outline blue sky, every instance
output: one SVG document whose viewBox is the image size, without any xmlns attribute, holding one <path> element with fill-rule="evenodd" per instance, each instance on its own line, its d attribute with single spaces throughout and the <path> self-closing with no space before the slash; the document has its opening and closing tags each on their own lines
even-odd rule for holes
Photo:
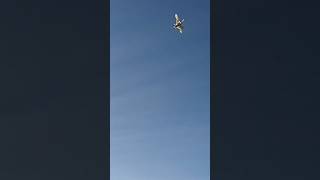
<svg viewBox="0 0 320 180">
<path fill-rule="evenodd" d="M 111 180 L 182 180 L 192 180 L 209 179 L 209 162 L 210 104 L 209 100 L 210 94 L 210 67 L 210 39 L 209 19 L 210 13 L 209 0 L 134 0 L 111 0 L 111 68 Z M 185 29 L 183 34 L 174 31 L 173 26 L 175 12 L 185 19 Z"/>
</svg>

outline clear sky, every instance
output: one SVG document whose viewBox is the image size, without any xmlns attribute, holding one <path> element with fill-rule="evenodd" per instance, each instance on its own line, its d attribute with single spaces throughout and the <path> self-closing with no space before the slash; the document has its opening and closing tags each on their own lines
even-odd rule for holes
<svg viewBox="0 0 320 180">
<path fill-rule="evenodd" d="M 111 43 L 111 163 L 111 180 L 182 180 L 205 180 L 209 179 L 210 112 L 210 68 L 210 43 L 209 36 L 210 0 L 111 0 Z M 176 32 L 172 27 L 175 20 L 174 16 L 175 12 L 184 19 L 185 28 L 183 34 Z"/>
</svg>

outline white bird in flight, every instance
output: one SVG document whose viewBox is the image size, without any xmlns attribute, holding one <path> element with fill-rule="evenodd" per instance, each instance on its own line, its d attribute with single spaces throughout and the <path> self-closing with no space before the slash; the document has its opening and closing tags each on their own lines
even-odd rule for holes
<svg viewBox="0 0 320 180">
<path fill-rule="evenodd" d="M 175 23 L 173 27 L 174 28 L 178 30 L 179 30 L 179 31 L 181 34 L 183 30 L 184 28 L 184 27 L 182 23 L 184 22 L 184 19 L 183 19 L 180 21 L 179 17 L 176 13 L 175 15 Z"/>
</svg>

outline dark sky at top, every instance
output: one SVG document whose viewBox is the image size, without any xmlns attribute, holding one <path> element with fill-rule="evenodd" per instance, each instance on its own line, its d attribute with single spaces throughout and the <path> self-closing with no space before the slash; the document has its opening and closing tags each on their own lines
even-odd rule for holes
<svg viewBox="0 0 320 180">
<path fill-rule="evenodd" d="M 320 113 L 320 60 L 319 42 L 320 38 L 319 11 L 320 5 L 317 1 L 261 0 L 216 0 L 217 5 L 215 14 L 216 40 L 216 70 L 217 104 L 215 124 L 215 155 L 216 179 L 231 180 L 237 179 L 246 180 L 284 180 L 319 179 L 320 157 L 319 153 L 320 149 L 319 139 Z"/>
<path fill-rule="evenodd" d="M 1 23 L 0 34 L 1 40 L 0 69 L 0 179 L 5 180 L 46 180 L 69 179 L 86 180 L 91 179 L 104 180 L 108 177 L 107 156 L 109 150 L 107 146 L 108 140 L 107 134 L 108 90 L 108 64 L 109 50 L 108 46 L 109 28 L 105 25 L 109 24 L 107 1 L 62 0 L 44 1 L 37 0 L 25 1 L 16 1 L 6 0 L 0 3 L 0 17 Z"/>
</svg>

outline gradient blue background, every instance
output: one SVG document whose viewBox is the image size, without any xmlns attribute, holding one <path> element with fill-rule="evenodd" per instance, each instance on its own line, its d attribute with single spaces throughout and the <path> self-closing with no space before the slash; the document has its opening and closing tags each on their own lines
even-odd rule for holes
<svg viewBox="0 0 320 180">
<path fill-rule="evenodd" d="M 111 168 L 111 180 L 174 180 L 179 179 L 190 180 L 209 179 L 210 131 L 210 68 L 210 39 L 210 13 L 209 0 L 189 0 L 185 1 L 177 0 L 167 0 L 163 1 L 157 0 L 111 0 L 111 39 L 110 43 L 111 53 Z M 174 17 L 175 12 L 186 20 L 184 33 L 180 34 L 173 29 Z"/>
</svg>

